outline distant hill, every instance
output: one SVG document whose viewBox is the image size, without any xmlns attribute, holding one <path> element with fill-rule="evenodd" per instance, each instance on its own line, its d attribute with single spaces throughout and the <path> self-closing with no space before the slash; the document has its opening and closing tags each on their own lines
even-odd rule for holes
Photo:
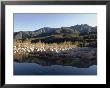
<svg viewBox="0 0 110 88">
<path fill-rule="evenodd" d="M 24 31 L 14 32 L 14 40 L 23 39 L 29 38 L 27 39 L 32 38 L 41 37 L 48 36 L 56 34 L 67 34 L 65 35 L 70 34 L 80 34 L 85 33 L 85 34 L 94 32 L 95 34 L 97 31 L 97 27 L 92 27 L 86 24 L 80 24 L 82 25 L 77 25 L 69 27 L 54 28 L 46 27 L 33 31 Z"/>
</svg>

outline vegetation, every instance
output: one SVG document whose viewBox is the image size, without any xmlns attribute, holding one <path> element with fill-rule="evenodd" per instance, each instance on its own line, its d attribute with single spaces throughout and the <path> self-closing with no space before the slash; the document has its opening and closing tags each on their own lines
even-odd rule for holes
<svg viewBox="0 0 110 88">
<path fill-rule="evenodd" d="M 40 42 L 47 44 L 47 43 L 50 44 L 54 43 L 61 44 L 62 44 L 66 41 L 67 42 L 71 42 L 71 43 L 76 45 L 80 47 L 97 47 L 97 35 L 95 34 L 81 35 L 75 35 L 71 34 L 65 35 L 57 34 L 53 34 L 55 35 L 52 35 L 44 37 L 39 37 L 33 38 L 27 39 L 29 38 L 25 39 L 20 39 L 16 41 L 22 41 L 23 42 L 28 41 L 34 44 L 36 43 L 36 44 Z"/>
<path fill-rule="evenodd" d="M 65 49 L 65 50 L 68 49 L 72 48 L 77 47 L 77 44 L 74 43 L 74 44 L 71 42 L 66 42 L 66 41 L 63 43 L 58 43 L 60 44 L 56 43 L 49 44 L 47 43 L 42 43 L 41 41 L 37 43 L 32 43 L 28 41 L 23 41 L 17 40 L 19 41 L 14 42 L 14 54 L 26 54 L 27 52 L 27 54 L 31 52 L 34 52 L 35 50 L 38 51 L 53 51 L 57 52 L 61 51 Z"/>
</svg>

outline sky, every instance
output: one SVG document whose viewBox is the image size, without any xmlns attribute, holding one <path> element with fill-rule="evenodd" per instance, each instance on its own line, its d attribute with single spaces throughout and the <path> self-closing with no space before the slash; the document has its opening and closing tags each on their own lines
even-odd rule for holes
<svg viewBox="0 0 110 88">
<path fill-rule="evenodd" d="M 79 24 L 79 25 L 82 24 L 87 24 L 91 26 L 97 26 L 97 14 L 93 13 L 14 13 L 14 32 L 23 31 L 34 31 L 44 27 L 58 28 L 63 27 L 68 27 L 73 26 Z"/>
</svg>

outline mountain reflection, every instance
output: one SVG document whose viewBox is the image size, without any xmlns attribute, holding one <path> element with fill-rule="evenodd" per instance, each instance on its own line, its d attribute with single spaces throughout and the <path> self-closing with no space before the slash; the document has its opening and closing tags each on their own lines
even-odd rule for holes
<svg viewBox="0 0 110 88">
<path fill-rule="evenodd" d="M 63 52 L 59 53 L 45 52 L 40 53 L 42 52 L 33 53 L 27 54 L 29 55 L 24 54 L 20 54 L 14 55 L 14 61 L 17 62 L 21 63 L 25 62 L 30 63 L 35 63 L 39 64 L 43 66 L 59 65 L 66 66 L 71 66 L 81 68 L 87 68 L 93 65 L 96 65 L 97 64 L 97 60 L 96 56 L 97 58 L 96 52 L 96 48 L 83 48 L 85 49 L 80 49 L 77 51 L 83 51 L 81 52 L 76 52 L 75 48 L 72 55 L 71 56 L 69 51 L 68 51 L 69 53 Z"/>
</svg>

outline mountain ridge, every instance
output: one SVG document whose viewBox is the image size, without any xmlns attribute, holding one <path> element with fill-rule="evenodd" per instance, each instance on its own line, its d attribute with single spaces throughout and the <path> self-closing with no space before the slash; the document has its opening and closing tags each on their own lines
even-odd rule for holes
<svg viewBox="0 0 110 88">
<path fill-rule="evenodd" d="M 27 39 L 37 37 L 42 37 L 54 34 L 61 34 L 59 33 L 63 34 L 61 33 L 66 34 L 73 34 L 80 33 L 78 34 L 85 33 L 89 33 L 93 32 L 96 33 L 97 31 L 97 27 L 93 27 L 86 24 L 82 24 L 80 25 L 76 25 L 68 27 L 54 28 L 48 27 L 44 27 L 34 31 L 24 31 L 14 32 L 14 40 L 23 39 L 29 38 Z"/>
</svg>

